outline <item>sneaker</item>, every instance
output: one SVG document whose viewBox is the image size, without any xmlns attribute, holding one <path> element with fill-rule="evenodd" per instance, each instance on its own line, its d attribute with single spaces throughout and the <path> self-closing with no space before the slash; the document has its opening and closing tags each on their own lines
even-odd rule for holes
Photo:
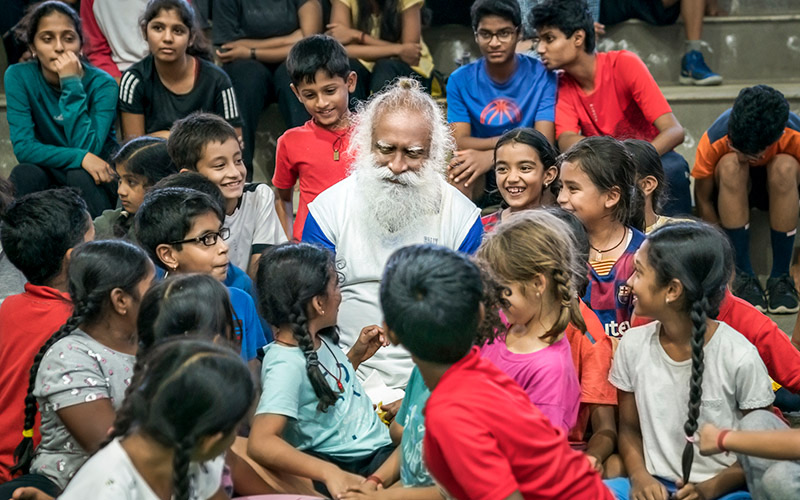
<svg viewBox="0 0 800 500">
<path fill-rule="evenodd" d="M 681 73 L 679 78 L 679 82 L 684 85 L 690 85 L 707 86 L 720 85 L 722 82 L 722 77 L 718 74 L 714 73 L 706 64 L 702 53 L 696 50 L 692 50 L 684 54 L 681 61 Z"/>
<path fill-rule="evenodd" d="M 764 291 L 757 277 L 747 273 L 737 270 L 732 286 L 732 293 L 736 296 L 746 301 L 764 314 L 767 310 L 767 303 Z"/>
<path fill-rule="evenodd" d="M 788 314 L 797 313 L 800 309 L 800 303 L 794 281 L 790 275 L 785 274 L 776 278 L 768 278 L 767 283 L 768 312 L 774 314 Z"/>
</svg>

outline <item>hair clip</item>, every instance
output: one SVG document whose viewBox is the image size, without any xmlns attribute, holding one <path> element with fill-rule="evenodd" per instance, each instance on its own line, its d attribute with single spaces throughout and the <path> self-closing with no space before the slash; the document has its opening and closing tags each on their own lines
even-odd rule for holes
<svg viewBox="0 0 800 500">
<path fill-rule="evenodd" d="M 686 440 L 686 441 L 693 444 L 695 443 L 695 439 L 694 435 L 690 436 L 686 435 L 684 436 Z"/>
</svg>

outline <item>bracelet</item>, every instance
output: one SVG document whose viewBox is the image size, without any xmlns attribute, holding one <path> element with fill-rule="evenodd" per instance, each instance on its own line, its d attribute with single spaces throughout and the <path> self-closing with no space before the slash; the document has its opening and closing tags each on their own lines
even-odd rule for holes
<svg viewBox="0 0 800 500">
<path fill-rule="evenodd" d="M 723 452 L 728 453 L 728 450 L 725 448 L 724 443 L 724 439 L 728 434 L 730 431 L 730 429 L 725 429 L 720 431 L 717 438 L 716 443 L 718 449 Z"/>
<path fill-rule="evenodd" d="M 250 51 L 250 58 L 254 60 L 256 59 L 256 48 L 251 48 Z"/>
<path fill-rule="evenodd" d="M 359 38 L 359 43 L 363 45 L 365 42 L 366 33 L 365 32 L 361 32 L 361 34 Z"/>
<path fill-rule="evenodd" d="M 373 474 L 373 475 L 368 476 L 365 481 L 371 481 L 382 487 L 384 487 L 384 483 L 383 482 L 378 476 Z"/>
</svg>

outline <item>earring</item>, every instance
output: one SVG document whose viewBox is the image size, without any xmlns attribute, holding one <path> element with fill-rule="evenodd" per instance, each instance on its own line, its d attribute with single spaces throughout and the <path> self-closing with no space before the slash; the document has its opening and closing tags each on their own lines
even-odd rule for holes
<svg viewBox="0 0 800 500">
<path fill-rule="evenodd" d="M 173 272 L 177 270 L 178 266 L 179 265 L 175 264 L 170 267 Z"/>
<path fill-rule="evenodd" d="M 669 300 L 671 299 L 665 298 L 665 302 L 666 304 L 670 304 L 671 301 Z"/>
</svg>

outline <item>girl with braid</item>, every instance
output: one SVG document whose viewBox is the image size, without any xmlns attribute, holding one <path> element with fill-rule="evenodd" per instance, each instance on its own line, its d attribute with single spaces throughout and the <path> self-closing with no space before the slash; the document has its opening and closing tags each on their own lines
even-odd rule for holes
<svg viewBox="0 0 800 500">
<path fill-rule="evenodd" d="M 522 213 L 498 225 L 482 244 L 476 256 L 487 265 L 497 282 L 505 286 L 505 304 L 502 309 L 508 324 L 507 330 L 495 341 L 490 341 L 482 347 L 481 354 L 516 381 L 527 393 L 532 403 L 549 419 L 553 426 L 568 433 L 576 424 L 580 400 L 580 386 L 571 355 L 570 345 L 565 330 L 574 328 L 584 332 L 586 327 L 579 309 L 574 277 L 579 274 L 580 265 L 571 233 L 566 223 L 542 209 Z"/>
<path fill-rule="evenodd" d="M 36 486 L 50 494 L 61 491 L 90 454 L 99 448 L 114 420 L 116 410 L 122 402 L 126 387 L 130 384 L 138 343 L 136 319 L 141 299 L 154 278 L 154 266 L 143 250 L 127 242 L 116 240 L 89 242 L 73 250 L 68 270 L 68 289 L 74 305 L 72 314 L 63 326 L 46 341 L 33 359 L 25 405 L 24 437 L 15 451 L 15 469 L 28 473 L 0 487 L 0 498 L 9 498 L 17 486 Z M 34 451 L 32 431 L 37 415 L 37 402 L 41 415 L 41 441 Z"/>
<path fill-rule="evenodd" d="M 59 498 L 66 500 L 82 500 L 86 498 L 101 500 L 203 500 L 211 498 L 226 498 L 220 487 L 225 452 L 233 441 L 239 424 L 245 419 L 255 396 L 254 385 L 247 366 L 233 350 L 217 346 L 207 341 L 180 337 L 163 342 L 145 355 L 117 414 L 108 443 L 85 464 Z"/>
<path fill-rule="evenodd" d="M 714 228 L 698 221 L 667 225 L 652 232 L 635 254 L 635 271 L 629 282 L 635 298 L 635 313 L 654 318 L 655 322 L 629 330 L 621 341 L 615 355 L 609 380 L 617 387 L 620 419 L 619 446 L 629 477 L 605 482 L 618 499 L 652 500 L 683 499 L 749 499 L 751 494 L 744 491 L 745 475 L 734 455 L 701 456 L 694 442 L 698 426 L 709 423 L 726 428 L 736 427 L 747 413 L 770 406 L 774 398 L 766 368 L 753 344 L 727 324 L 715 320 L 731 272 L 726 239 Z"/>
<path fill-rule="evenodd" d="M 259 260 L 257 283 L 260 306 L 264 316 L 274 329 L 275 341 L 265 346 L 261 381 L 263 389 L 248 443 L 248 453 L 260 466 L 276 471 L 312 479 L 318 491 L 337 499 L 350 487 L 358 486 L 380 466 L 393 450 L 387 427 L 380 420 L 354 372 L 359 364 L 370 357 L 384 342 L 382 329 L 374 325 L 364 327 L 356 343 L 347 355 L 338 347 L 337 318 L 341 295 L 332 253 L 321 247 L 303 243 L 279 245 L 268 249 Z"/>
</svg>

